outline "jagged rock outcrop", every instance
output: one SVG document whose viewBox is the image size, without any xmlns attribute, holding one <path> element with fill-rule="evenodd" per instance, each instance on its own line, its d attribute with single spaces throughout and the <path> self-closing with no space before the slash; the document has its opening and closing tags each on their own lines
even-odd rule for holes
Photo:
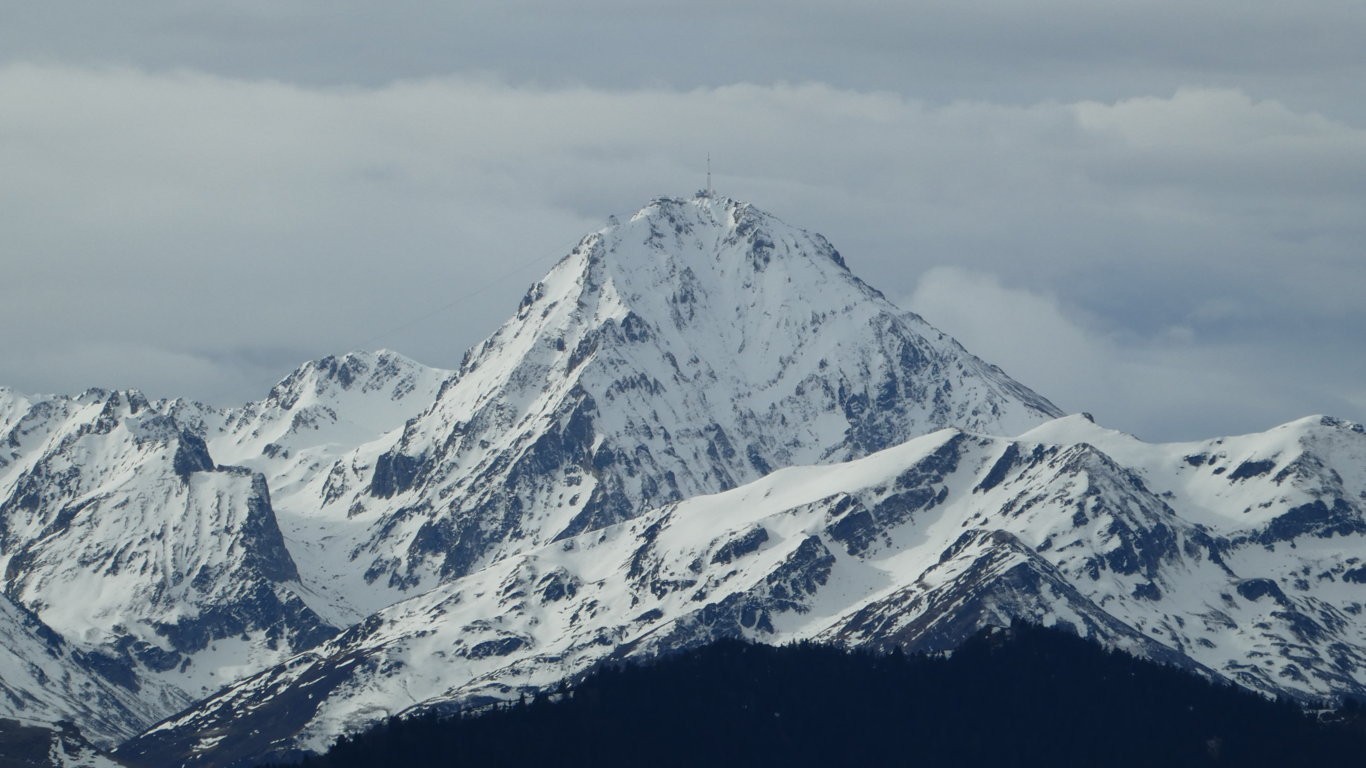
<svg viewBox="0 0 1366 768">
<path fill-rule="evenodd" d="M 475 705 L 543 689 L 605 660 L 652 656 L 730 636 L 779 643 L 805 639 L 878 649 L 947 650 L 985 628 L 1023 619 L 1056 627 L 1204 676 L 1307 701 L 1343 694 L 1366 695 L 1366 591 L 1355 579 L 1365 538 L 1359 533 L 1317 529 L 1268 545 L 1263 534 L 1325 487 L 1360 494 L 1361 479 L 1338 473 L 1283 473 L 1287 466 L 1349 464 L 1366 453 L 1366 436 L 1358 425 L 1309 419 L 1258 435 L 1185 445 L 1150 445 L 1069 416 L 1013 440 L 944 430 L 852 462 L 781 470 L 728 492 L 666 505 L 628 521 L 526 550 L 383 611 L 309 653 L 233 687 L 127 744 L 120 754 L 228 766 L 235 758 L 202 733 L 251 740 L 253 754 L 290 754 L 323 747 L 336 735 L 374 722 L 376 701 L 390 714 Z M 1273 463 L 1261 476 L 1232 479 L 1187 461 L 1197 451 Z M 1276 500 L 1256 518 L 1201 505 L 1232 491 Z M 260 730 L 259 722 L 296 717 L 288 728 Z M 1349 514 L 1361 520 L 1360 500 Z"/>
<path fill-rule="evenodd" d="M 514 316 L 452 371 L 429 368 L 390 352 L 356 353 L 306 363 L 258 402 L 232 409 L 95 389 L 75 397 L 0 397 L 0 641 L 21 650 L 0 713 L 72 721 L 100 747 L 146 728 L 116 754 L 153 765 L 245 765 L 266 755 L 294 756 L 387 715 L 477 705 L 552 686 L 605 660 L 645 657 L 732 636 L 775 642 L 809 639 L 863 648 L 946 650 L 985 627 L 1027 618 L 1202 675 L 1308 701 L 1366 690 L 1366 435 L 1360 425 L 1315 416 L 1256 435 L 1156 446 L 1061 413 L 1053 405 L 855 278 L 829 242 L 738 201 L 663 199 L 587 237 L 528 292 Z"/>
</svg>

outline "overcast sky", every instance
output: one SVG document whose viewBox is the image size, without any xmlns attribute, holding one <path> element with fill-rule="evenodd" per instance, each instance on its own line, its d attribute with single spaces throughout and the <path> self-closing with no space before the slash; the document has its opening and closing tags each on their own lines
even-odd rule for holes
<svg viewBox="0 0 1366 768">
<path fill-rule="evenodd" d="M 1255 431 L 1314 412 L 1366 421 L 1366 2 L 1012 0 L 909 3 L 836 2 L 499 2 L 95 2 L 0 2 L 0 383 L 31 393 L 128 386 L 228 405 L 258 398 L 303 360 L 357 348 L 388 347 L 446 368 L 511 314 L 521 293 L 584 234 L 660 195 L 688 195 L 701 186 L 708 151 L 719 190 L 828 237 L 860 276 L 1070 411 L 1091 411 L 1102 423 L 1159 441 Z"/>
</svg>

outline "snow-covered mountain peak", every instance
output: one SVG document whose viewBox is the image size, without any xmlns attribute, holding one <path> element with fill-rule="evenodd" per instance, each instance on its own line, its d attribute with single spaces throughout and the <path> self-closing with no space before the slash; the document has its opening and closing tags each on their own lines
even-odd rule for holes
<svg viewBox="0 0 1366 768">
<path fill-rule="evenodd" d="M 409 417 L 430 405 L 450 371 L 427 367 L 393 351 L 356 351 L 307 362 L 276 384 L 265 399 L 229 413 L 227 422 L 213 443 L 214 455 L 227 463 L 252 465 L 257 456 L 285 456 L 305 449 L 329 446 L 342 451 L 376 439 L 401 426 Z"/>
<path fill-rule="evenodd" d="M 1099 425 L 1087 414 L 1071 414 L 1045 422 L 1019 435 L 1021 442 L 1033 442 L 1049 444 L 1068 444 L 1079 443 L 1108 444 L 1115 442 L 1138 441 L 1136 437 L 1127 433 Z"/>
<path fill-rule="evenodd" d="M 460 372 L 467 390 L 501 390 L 504 369 L 488 370 L 491 357 L 506 365 L 509 355 L 535 355 L 544 370 L 575 374 L 580 364 L 602 357 L 603 347 L 663 347 L 666 369 L 732 380 L 733 391 L 762 396 L 776 385 L 813 375 L 823 378 L 846 346 L 863 349 L 881 342 L 885 354 L 901 355 L 906 365 L 929 368 L 945 358 L 966 364 L 953 371 L 991 382 L 983 412 L 936 423 L 1010 434 L 1038 423 L 1038 415 L 1062 415 L 1052 404 L 1010 380 L 1002 371 L 968 354 L 956 342 L 914 314 L 899 309 L 849 271 L 842 257 L 824 237 L 788 224 L 750 204 L 728 198 L 701 196 L 690 199 L 658 198 L 623 223 L 615 223 L 588 236 L 525 295 L 515 317 L 468 356 Z M 1026 400 L 1028 415 L 1001 420 L 1000 400 Z"/>
<path fill-rule="evenodd" d="M 517 540 L 546 541 L 633 517 L 652 506 L 730 488 L 786 466 L 831 462 L 865 455 L 949 425 L 991 434 L 1014 434 L 1062 414 L 1054 405 L 981 360 L 917 316 L 904 312 L 849 272 L 830 242 L 737 200 L 700 197 L 656 199 L 627 220 L 591 233 L 529 290 L 512 318 L 468 355 L 427 412 L 408 422 L 398 443 L 376 460 L 368 494 L 339 499 L 353 517 L 380 511 L 379 534 L 364 546 L 374 556 L 372 572 L 411 588 L 436 568 L 445 576 L 461 573 Z M 410 557 L 392 558 L 394 534 L 410 541 Z"/>
<path fill-rule="evenodd" d="M 977 629 L 1027 617 L 1202 673 L 1300 697 L 1366 692 L 1366 433 L 1363 426 L 1316 415 L 1259 434 L 1155 445 L 1059 409 L 858 279 L 828 241 L 740 201 L 701 194 L 692 199 L 662 198 L 586 237 L 528 292 L 513 316 L 452 371 L 427 368 L 391 351 L 357 352 L 306 362 L 258 401 L 233 410 L 109 389 L 69 397 L 0 392 L 0 642 L 18 660 L 3 669 L 0 713 L 73 718 L 106 742 L 145 726 L 202 694 L 214 697 L 144 734 L 127 754 L 164 756 L 158 764 L 223 764 L 291 746 L 313 747 L 387 713 L 501 699 L 545 687 L 601 661 L 681 649 L 718 637 L 826 641 L 877 648 L 950 649 Z"/>
<path fill-rule="evenodd" d="M 793 308 L 809 309 L 812 316 L 824 311 L 837 311 L 880 295 L 849 273 L 838 253 L 823 237 L 787 224 L 749 204 L 725 198 L 698 197 L 690 200 L 657 198 L 623 223 L 618 221 L 584 238 L 576 248 L 527 293 L 516 319 L 523 322 L 537 313 L 562 330 L 564 317 L 544 315 L 544 310 L 570 300 L 581 310 L 594 310 L 577 319 L 596 326 L 629 323 L 628 333 L 645 327 L 698 325 L 700 318 L 715 321 L 694 331 L 724 332 L 730 342 L 746 333 L 773 329 L 753 326 L 754 320 L 790 313 Z"/>
<path fill-rule="evenodd" d="M 267 397 L 267 402 L 288 409 L 310 396 L 315 399 L 324 398 L 333 393 L 357 388 L 364 393 L 390 388 L 395 398 L 401 397 L 412 388 L 414 380 L 430 369 L 403 355 L 389 350 L 382 349 L 375 351 L 355 351 L 339 356 L 329 356 L 306 363 L 275 386 Z"/>
<path fill-rule="evenodd" d="M 835 294 L 811 309 L 818 312 L 822 305 L 881 296 L 848 272 L 841 256 L 825 238 L 789 224 L 745 202 L 724 198 L 699 197 L 691 199 L 657 198 L 625 222 L 612 225 L 586 238 L 561 268 L 588 273 L 579 277 L 594 285 L 604 282 L 626 310 L 653 316 L 689 315 L 690 300 L 700 297 L 709 300 L 728 317 L 740 314 L 724 304 L 756 306 L 770 312 L 787 302 L 813 298 L 802 295 L 813 285 Z M 573 257 L 582 254 L 583 264 Z"/>
</svg>

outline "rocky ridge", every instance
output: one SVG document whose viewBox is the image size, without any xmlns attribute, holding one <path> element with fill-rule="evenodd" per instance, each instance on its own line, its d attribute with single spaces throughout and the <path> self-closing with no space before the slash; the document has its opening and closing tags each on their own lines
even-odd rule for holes
<svg viewBox="0 0 1366 768">
<path fill-rule="evenodd" d="M 1256 435 L 1152 446 L 1060 410 L 856 278 L 829 242 L 739 201 L 705 196 L 659 200 L 587 237 L 528 292 L 514 316 L 451 371 L 429 368 L 390 352 L 356 353 L 306 363 L 258 402 L 230 410 L 125 391 L 32 397 L 0 389 L 0 570 L 7 602 L 0 628 L 27 665 L 0 704 L 0 716 L 71 721 L 103 748 L 147 728 L 117 754 L 153 764 L 245 765 L 265 754 L 294 755 L 389 714 L 470 706 L 555 684 L 604 660 L 647 656 L 723 638 L 813 639 L 857 647 L 947 649 L 979 629 L 1026 617 L 1207 676 L 1305 700 L 1363 692 L 1362 547 L 1366 455 L 1361 426 L 1316 416 Z"/>
</svg>

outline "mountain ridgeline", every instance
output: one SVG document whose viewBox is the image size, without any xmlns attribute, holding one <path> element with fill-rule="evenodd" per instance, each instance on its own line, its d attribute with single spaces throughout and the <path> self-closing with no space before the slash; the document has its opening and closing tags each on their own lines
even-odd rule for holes
<svg viewBox="0 0 1366 768">
<path fill-rule="evenodd" d="M 431 408 L 406 424 L 397 442 L 378 458 L 368 490 L 352 499 L 383 521 L 362 546 L 374 574 L 402 587 L 462 576 L 513 551 L 628 520 L 653 507 L 735 487 L 787 466 L 855 459 L 945 426 L 1010 435 L 1061 413 L 1054 405 L 971 355 L 916 316 L 902 312 L 849 272 L 839 254 L 823 238 L 789 226 L 743 202 L 699 198 L 657 201 L 627 221 L 588 236 L 527 293 L 513 318 L 469 354 Z"/>
<path fill-rule="evenodd" d="M 661 200 L 585 238 L 528 292 L 512 317 L 452 370 L 429 368 L 391 352 L 357 352 L 306 363 L 259 401 L 234 409 L 95 389 L 73 397 L 0 392 L 0 638 L 14 653 L 0 660 L 0 716 L 31 722 L 71 721 L 92 743 L 136 764 L 228 766 L 317 751 L 388 716 L 440 713 L 534 696 L 606 663 L 647 660 L 725 640 L 820 643 L 879 652 L 952 650 L 984 630 L 1024 619 L 1202 677 L 1308 703 L 1366 694 L 1366 436 L 1360 425 L 1316 415 L 1258 434 L 1171 445 L 1148 444 L 1058 408 L 861 281 L 827 241 L 741 202 L 708 196 Z"/>
</svg>

